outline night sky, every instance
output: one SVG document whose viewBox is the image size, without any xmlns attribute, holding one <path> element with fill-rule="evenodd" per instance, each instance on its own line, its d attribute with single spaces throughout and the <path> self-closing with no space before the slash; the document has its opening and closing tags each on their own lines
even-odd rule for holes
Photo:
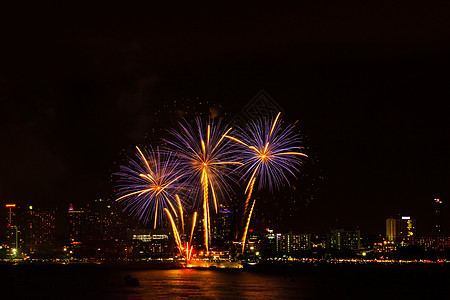
<svg viewBox="0 0 450 300">
<path fill-rule="evenodd" d="M 112 192 L 111 174 L 136 145 L 146 145 L 167 128 L 176 126 L 174 110 L 197 104 L 200 110 L 214 106 L 225 117 L 235 116 L 260 90 L 265 90 L 285 111 L 284 120 L 297 123 L 310 159 L 302 168 L 296 192 L 283 191 L 280 196 L 297 199 L 295 203 L 284 200 L 283 228 L 312 232 L 327 231 L 330 226 L 359 226 L 363 233 L 385 232 L 385 218 L 396 213 L 416 216 L 418 233 L 430 233 L 433 219 L 432 202 L 436 196 L 444 201 L 443 231 L 450 234 L 450 174 L 450 132 L 448 103 L 450 99 L 450 7 L 404 5 L 391 3 L 370 5 L 353 2 L 328 5 L 311 1 L 295 7 L 266 6 L 259 4 L 236 6 L 153 6 L 135 1 L 122 6 L 61 7 L 53 4 L 45 7 L 13 7 L 4 9 L 1 21 L 0 112 L 0 203 L 16 202 L 65 211 L 69 204 L 82 205 L 97 198 L 108 197 Z"/>
</svg>

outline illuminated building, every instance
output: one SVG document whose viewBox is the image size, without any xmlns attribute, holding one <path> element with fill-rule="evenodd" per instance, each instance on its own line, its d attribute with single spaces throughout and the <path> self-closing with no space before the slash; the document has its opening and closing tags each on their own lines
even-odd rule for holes
<svg viewBox="0 0 450 300">
<path fill-rule="evenodd" d="M 373 249 L 375 253 L 386 253 L 397 250 L 397 248 L 394 242 L 392 241 L 383 240 L 382 242 L 378 242 L 373 244 Z"/>
<path fill-rule="evenodd" d="M 261 249 L 261 246 L 263 239 L 262 235 L 255 232 L 254 231 L 253 229 L 250 229 L 247 236 L 247 242 L 245 245 L 244 253 L 259 253 Z"/>
<path fill-rule="evenodd" d="M 426 251 L 435 251 L 439 252 L 449 250 L 450 248 L 450 237 L 436 236 L 429 236 L 427 237 L 413 237 L 412 240 L 412 245 L 417 246 L 421 248 Z"/>
<path fill-rule="evenodd" d="M 292 252 L 304 251 L 312 249 L 311 248 L 311 234 L 294 234 L 293 236 L 292 234 L 292 239 L 291 246 Z"/>
<path fill-rule="evenodd" d="M 102 220 L 101 215 L 97 208 L 93 206 L 96 206 L 91 204 L 86 206 L 86 239 L 89 241 L 97 241 L 102 239 Z"/>
<path fill-rule="evenodd" d="M 310 250 L 311 248 L 311 234 L 294 234 L 291 232 L 283 234 L 281 233 L 276 233 L 276 251 L 280 253 L 297 253 L 295 252 Z"/>
<path fill-rule="evenodd" d="M 386 237 L 388 241 L 393 242 L 397 245 L 402 246 L 407 246 L 411 244 L 411 237 L 415 236 L 416 230 L 416 220 L 411 218 L 410 216 L 401 216 L 397 216 L 386 219 Z"/>
<path fill-rule="evenodd" d="M 103 240 L 109 240 L 124 239 L 125 232 L 124 227 L 124 223 L 121 217 L 120 208 L 116 205 L 109 205 L 112 203 L 107 202 L 103 202 L 101 206 L 100 213 L 101 227 L 100 225 L 101 235 Z"/>
<path fill-rule="evenodd" d="M 81 258 L 90 257 L 109 259 L 115 260 L 121 258 L 129 257 L 131 249 L 135 249 L 139 242 L 132 242 L 128 243 L 125 241 L 125 227 L 119 212 L 118 214 L 119 206 L 108 199 L 107 200 L 97 199 L 85 205 L 83 209 L 75 209 L 71 203 L 68 212 L 68 241 L 71 246 L 70 250 L 73 257 Z M 120 248 L 124 245 L 125 248 Z"/>
<path fill-rule="evenodd" d="M 19 252 L 20 245 L 20 241 L 19 237 L 20 233 L 19 228 L 17 224 L 16 215 L 13 210 L 14 209 L 15 211 L 16 205 L 17 204 L 6 204 L 6 208 L 8 209 L 7 226 L 6 231 L 6 245 L 8 249 L 11 256 L 16 256 Z"/>
<path fill-rule="evenodd" d="M 337 250 L 343 250 L 341 251 L 352 250 L 360 250 L 360 229 L 350 229 L 340 228 L 331 230 L 329 237 L 329 248 Z"/>
<path fill-rule="evenodd" d="M 313 250 L 321 249 L 325 249 L 327 244 L 327 240 L 329 236 L 328 234 L 313 234 L 315 235 L 311 235 L 311 247 L 315 249 Z"/>
<path fill-rule="evenodd" d="M 141 256 L 157 256 L 163 254 L 171 254 L 175 251 L 173 250 L 174 244 L 171 240 L 172 235 L 170 229 L 127 229 L 127 240 L 132 241 L 140 241 L 140 251 L 142 251 Z"/>
<path fill-rule="evenodd" d="M 221 204 L 219 210 L 217 217 L 213 219 L 211 229 L 212 242 L 215 247 L 223 248 L 232 241 L 233 227 L 234 222 L 233 217 L 233 213 L 228 205 Z"/>
<path fill-rule="evenodd" d="M 55 240 L 55 210 L 44 210 L 34 209 L 30 206 L 28 211 L 26 213 L 26 218 L 24 231 L 25 237 L 25 243 L 27 248 L 32 252 L 33 252 L 40 247 L 45 247 L 53 245 Z"/>
<path fill-rule="evenodd" d="M 70 204 L 68 212 L 68 224 L 69 244 L 83 244 L 86 240 L 86 213 L 82 210 L 74 210 L 72 204 Z"/>
<path fill-rule="evenodd" d="M 261 247 L 261 250 L 269 256 L 274 256 L 276 251 L 276 235 L 272 229 L 266 228 L 264 236 Z"/>
<path fill-rule="evenodd" d="M 439 237 L 441 234 L 442 229 L 441 226 L 441 212 L 442 202 L 440 199 L 436 198 L 434 200 L 434 231 Z"/>
<path fill-rule="evenodd" d="M 121 215 L 118 211 L 120 208 L 109 200 L 97 199 L 86 206 L 85 212 L 86 214 L 86 236 L 88 241 L 113 240 L 119 239 L 120 240 L 124 239 L 123 221 L 122 220 Z"/>
</svg>

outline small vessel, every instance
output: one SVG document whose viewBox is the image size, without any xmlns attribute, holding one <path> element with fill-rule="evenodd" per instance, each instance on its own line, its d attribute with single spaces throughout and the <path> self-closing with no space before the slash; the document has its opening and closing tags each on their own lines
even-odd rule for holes
<svg viewBox="0 0 450 300">
<path fill-rule="evenodd" d="M 124 279 L 125 281 L 125 285 L 128 286 L 139 286 L 139 279 L 130 275 L 129 273 L 128 275 L 126 275 Z"/>
</svg>

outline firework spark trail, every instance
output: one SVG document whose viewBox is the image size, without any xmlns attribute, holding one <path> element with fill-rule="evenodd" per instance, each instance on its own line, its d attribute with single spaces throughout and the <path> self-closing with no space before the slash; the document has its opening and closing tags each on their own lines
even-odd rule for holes
<svg viewBox="0 0 450 300">
<path fill-rule="evenodd" d="M 253 202 L 252 206 L 250 210 L 249 216 L 245 227 L 244 234 L 242 242 L 242 253 L 244 253 L 245 245 L 246 238 L 248 229 L 250 222 L 253 210 L 256 200 L 256 198 Z"/>
<path fill-rule="evenodd" d="M 146 224 L 153 216 L 154 220 L 153 228 L 156 228 L 158 222 L 162 222 L 163 216 L 160 212 L 164 208 L 169 207 L 177 217 L 176 210 L 174 206 L 175 201 L 174 194 L 182 187 L 179 180 L 182 175 L 179 171 L 180 160 L 172 153 L 168 152 L 161 152 L 157 147 L 156 151 L 152 149 L 141 151 L 140 147 L 136 147 L 137 151 L 136 155 L 137 159 L 129 159 L 130 166 L 120 166 L 120 172 L 113 174 L 117 177 L 116 184 L 118 198 L 115 200 L 125 203 L 125 209 L 133 216 L 141 220 Z"/>
<path fill-rule="evenodd" d="M 174 235 L 176 243 L 181 255 L 185 254 L 184 253 L 183 250 L 184 250 L 179 233 L 176 227 L 176 225 L 174 221 L 172 216 L 167 208 L 163 208 L 166 213 L 170 221 Z"/>
<path fill-rule="evenodd" d="M 185 256 L 184 257 L 188 263 L 192 256 L 193 249 L 192 242 L 192 237 L 194 230 L 196 219 L 197 214 L 195 211 L 193 219 L 194 221 L 192 225 L 191 235 L 190 242 L 185 242 L 184 245 L 181 239 L 180 234 L 175 221 L 172 215 L 168 209 L 164 208 L 169 220 L 172 227 L 172 230 L 174 234 L 174 238 L 178 248 L 181 256 Z M 181 200 L 178 194 L 176 194 L 175 197 L 177 200 L 179 207 L 180 217 L 182 224 L 183 235 L 184 233 L 184 222 L 183 209 L 182 205 Z"/>
<path fill-rule="evenodd" d="M 189 243 L 186 243 L 185 252 L 185 257 L 188 263 L 191 259 L 193 247 L 192 244 L 190 247 Z"/>
<path fill-rule="evenodd" d="M 178 194 L 175 195 L 179 208 L 180 212 L 180 216 L 182 224 L 182 231 L 184 235 L 184 221 L 183 210 L 180 198 L 178 195 Z"/>
<path fill-rule="evenodd" d="M 262 119 L 250 122 L 246 128 L 238 130 L 236 136 L 226 135 L 225 137 L 234 142 L 241 148 L 241 158 L 245 165 L 237 167 L 245 172 L 242 178 L 247 181 L 246 187 L 244 192 L 247 196 L 243 218 L 246 216 L 250 199 L 256 182 L 259 189 L 266 185 L 271 190 L 274 188 L 278 188 L 285 182 L 289 183 L 286 173 L 292 174 L 295 178 L 295 173 L 298 169 L 297 166 L 301 164 L 300 156 L 307 157 L 307 155 L 298 151 L 303 149 L 300 145 L 300 139 L 299 135 L 294 133 L 292 125 L 287 126 L 283 131 L 281 128 L 280 112 L 270 124 Z M 243 235 L 243 246 L 247 233 L 247 227 Z M 252 216 L 250 212 L 247 224 Z"/>
<path fill-rule="evenodd" d="M 254 178 L 253 178 L 250 184 L 250 189 L 247 197 L 246 200 L 244 208 L 243 220 L 244 220 L 246 215 L 247 215 L 248 207 L 248 205 L 250 201 L 254 185 L 256 179 Z"/>
<path fill-rule="evenodd" d="M 192 244 L 192 240 L 195 227 L 196 223 L 197 216 L 197 212 L 194 212 L 192 225 L 190 237 L 190 244 Z"/>
<path fill-rule="evenodd" d="M 189 249 L 189 244 L 186 245 L 188 245 L 187 250 L 188 248 L 188 253 L 187 257 L 188 261 L 190 261 L 192 257 L 193 248 L 192 244 L 190 248 Z"/>
<path fill-rule="evenodd" d="M 203 218 L 204 224 L 204 235 L 206 251 L 208 254 L 209 239 L 208 241 L 209 234 L 208 236 L 209 230 L 208 232 L 209 224 L 209 217 L 208 196 L 208 180 L 205 169 L 203 169 L 202 172 L 202 178 L 201 180 L 203 188 L 203 195 L 204 199 L 203 204 L 203 210 L 204 220 Z"/>
<path fill-rule="evenodd" d="M 197 120 L 195 129 L 185 121 L 185 124 L 180 123 L 181 128 L 181 132 L 170 131 L 174 139 L 165 141 L 176 150 L 181 162 L 180 167 L 183 173 L 183 181 L 189 188 L 190 198 L 199 201 L 201 198 L 201 206 L 197 205 L 203 208 L 203 219 L 205 246 L 207 253 L 209 249 L 210 223 L 210 203 L 211 201 L 217 214 L 219 200 L 217 193 L 223 197 L 229 187 L 228 180 L 234 180 L 231 175 L 231 171 L 232 167 L 242 164 L 234 159 L 235 153 L 233 152 L 234 148 L 225 137 L 231 130 L 222 128 L 220 121 L 216 123 L 208 122 L 205 127 L 199 118 Z"/>
</svg>

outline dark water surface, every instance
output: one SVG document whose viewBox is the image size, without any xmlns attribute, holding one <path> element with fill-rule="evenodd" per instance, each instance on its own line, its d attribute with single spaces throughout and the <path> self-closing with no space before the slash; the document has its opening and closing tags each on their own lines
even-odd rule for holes
<svg viewBox="0 0 450 300">
<path fill-rule="evenodd" d="M 0 277 L 1 299 L 450 299 L 450 267 L 441 265 L 417 265 L 387 266 L 348 265 L 306 265 L 294 267 L 280 266 L 249 270 L 150 269 L 142 270 L 133 267 L 80 264 L 66 265 L 0 265 Z M 127 274 L 139 279 L 139 287 L 127 286 L 124 279 Z"/>
</svg>

